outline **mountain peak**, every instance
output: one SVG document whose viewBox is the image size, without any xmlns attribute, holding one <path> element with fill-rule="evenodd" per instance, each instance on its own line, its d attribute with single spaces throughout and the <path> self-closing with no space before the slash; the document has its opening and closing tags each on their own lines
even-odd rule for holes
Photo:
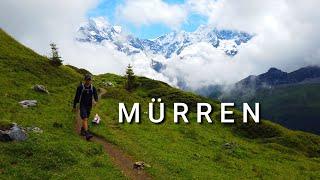
<svg viewBox="0 0 320 180">
<path fill-rule="evenodd" d="M 119 34 L 122 32 L 122 27 L 120 26 L 116 26 L 116 25 L 112 27 L 113 31 Z"/>
<path fill-rule="evenodd" d="M 93 18 L 89 18 L 88 24 L 94 27 L 99 30 L 103 30 L 110 27 L 110 25 L 106 18 L 102 17 L 97 17 Z"/>
<path fill-rule="evenodd" d="M 272 67 L 266 72 L 269 73 L 283 73 L 283 71 L 281 71 L 281 70 L 274 67 Z"/>
<path fill-rule="evenodd" d="M 307 66 L 294 71 L 289 73 L 283 71 L 279 69 L 273 67 L 271 68 L 266 72 L 262 74 L 255 76 L 249 76 L 246 78 L 236 83 L 236 85 L 241 86 L 246 86 L 251 88 L 255 88 L 268 87 L 286 84 L 293 84 L 307 82 L 308 79 L 310 82 L 319 82 L 320 74 L 320 67 L 316 66 Z"/>
<path fill-rule="evenodd" d="M 243 43 L 247 43 L 253 36 L 248 33 L 230 30 L 218 30 L 217 28 L 206 25 L 201 25 L 193 32 L 177 31 L 177 30 L 170 32 L 155 39 L 154 40 L 142 39 L 123 33 L 121 26 L 113 26 L 103 17 L 97 17 L 95 18 L 90 18 L 87 23 L 81 25 L 78 31 L 79 36 L 78 40 L 82 42 L 88 42 L 99 43 L 106 40 L 115 45 L 116 49 L 130 55 L 141 53 L 149 54 L 150 51 L 153 54 L 162 55 L 167 59 L 179 54 L 187 47 L 199 43 L 207 43 L 220 50 L 230 57 L 235 56 L 238 52 L 238 47 Z"/>
</svg>

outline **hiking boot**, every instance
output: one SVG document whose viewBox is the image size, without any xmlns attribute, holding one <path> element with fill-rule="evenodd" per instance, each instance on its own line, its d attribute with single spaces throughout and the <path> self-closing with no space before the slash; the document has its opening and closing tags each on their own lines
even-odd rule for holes
<svg viewBox="0 0 320 180">
<path fill-rule="evenodd" d="M 83 136 L 87 135 L 86 134 L 86 132 L 84 128 L 82 126 L 81 128 L 80 135 Z"/>
<path fill-rule="evenodd" d="M 91 134 L 87 131 L 85 133 L 86 140 L 88 140 L 89 141 L 92 137 L 93 139 L 93 135 Z"/>
</svg>

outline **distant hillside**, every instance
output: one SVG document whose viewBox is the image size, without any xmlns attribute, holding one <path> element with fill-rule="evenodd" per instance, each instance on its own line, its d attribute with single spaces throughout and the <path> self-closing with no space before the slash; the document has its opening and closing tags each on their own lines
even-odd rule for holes
<svg viewBox="0 0 320 180">
<path fill-rule="evenodd" d="M 257 76 L 250 76 L 236 83 L 236 88 L 255 88 L 253 89 L 267 88 L 280 85 L 284 85 L 302 83 L 311 79 L 318 78 L 320 78 L 320 67 L 316 66 L 309 66 L 307 67 L 301 68 L 295 71 L 288 73 L 275 68 L 270 68 L 268 72 L 262 74 Z"/>
<path fill-rule="evenodd" d="M 250 76 L 236 83 L 230 92 L 225 93 L 221 96 L 224 101 L 234 101 L 240 104 L 244 102 L 248 102 L 252 103 L 257 102 L 261 102 L 261 111 L 263 117 L 271 120 L 291 129 L 301 130 L 320 134 L 320 116 L 319 112 L 320 106 L 320 67 L 316 66 L 308 66 L 289 73 L 284 72 L 275 68 L 272 68 L 267 72 L 257 76 Z"/>
<path fill-rule="evenodd" d="M 104 94 L 97 107 L 93 109 L 92 114 L 98 113 L 102 119 L 101 124 L 90 128 L 94 133 L 112 143 L 137 160 L 146 162 L 151 166 L 144 169 L 156 179 L 320 179 L 320 137 L 312 134 L 289 130 L 279 125 L 264 120 L 259 124 L 250 123 L 246 124 L 241 123 L 242 114 L 237 109 L 231 117 L 235 118 L 237 123 L 226 125 L 220 123 L 219 101 L 206 98 L 171 87 L 165 83 L 138 76 L 136 82 L 137 86 L 131 93 L 124 89 L 124 77 L 112 74 L 105 74 L 94 77 L 94 82 L 97 87 L 106 89 L 107 94 Z M 0 122 L 15 122 L 25 127 L 39 127 L 44 133 L 29 132 L 27 141 L 20 142 L 0 142 L 0 179 L 128 179 L 112 162 L 101 146 L 93 142 L 85 142 L 75 131 L 75 116 L 70 110 L 75 89 L 82 77 L 78 68 L 65 66 L 55 67 L 50 65 L 49 60 L 18 43 L 0 29 L 0 94 L 2 98 L 0 102 L 1 113 Z M 125 102 L 128 107 L 137 101 L 142 105 L 141 124 L 118 124 L 118 102 Z M 157 125 L 150 123 L 148 119 L 147 110 L 151 97 L 160 98 L 166 103 L 166 120 L 163 124 Z M 210 116 L 215 120 L 213 124 L 204 123 L 200 124 L 196 123 L 196 102 L 208 102 L 213 106 L 214 112 Z M 172 124 L 173 114 L 172 106 L 173 102 L 185 102 L 189 107 L 189 124 Z M 30 108 L 23 108 L 17 103 L 25 99 L 34 99 L 38 101 L 38 105 Z M 51 94 L 43 94 L 36 92 L 31 88 L 35 84 L 41 84 L 46 86 Z"/>
</svg>

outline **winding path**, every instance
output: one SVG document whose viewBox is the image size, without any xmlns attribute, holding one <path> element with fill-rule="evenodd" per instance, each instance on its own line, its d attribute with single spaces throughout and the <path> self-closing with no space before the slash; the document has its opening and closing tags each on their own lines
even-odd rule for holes
<svg viewBox="0 0 320 180">
<path fill-rule="evenodd" d="M 130 156 L 121 150 L 120 148 L 113 144 L 109 142 L 105 139 L 97 136 L 94 136 L 90 141 L 103 145 L 104 149 L 107 153 L 111 159 L 114 165 L 120 169 L 125 176 L 131 179 L 135 180 L 139 180 L 152 179 L 152 177 L 144 171 L 142 170 L 133 169 L 134 159 Z M 81 124 L 81 120 L 79 110 L 77 110 L 76 113 L 76 132 L 80 134 Z M 106 93 L 106 89 L 100 89 L 99 98 L 100 100 L 102 95 Z"/>
</svg>

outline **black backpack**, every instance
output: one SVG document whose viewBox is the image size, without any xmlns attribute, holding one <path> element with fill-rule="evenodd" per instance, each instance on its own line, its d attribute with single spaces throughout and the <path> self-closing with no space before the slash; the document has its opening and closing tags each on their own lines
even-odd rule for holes
<svg viewBox="0 0 320 180">
<path fill-rule="evenodd" d="M 81 82 L 80 81 L 80 85 L 82 88 L 79 100 L 79 104 L 81 101 L 82 95 L 84 90 L 85 90 L 84 84 Z M 90 86 L 91 93 L 92 91 L 93 93 L 93 87 L 92 83 Z M 92 97 L 93 95 L 93 94 L 92 92 Z"/>
</svg>

